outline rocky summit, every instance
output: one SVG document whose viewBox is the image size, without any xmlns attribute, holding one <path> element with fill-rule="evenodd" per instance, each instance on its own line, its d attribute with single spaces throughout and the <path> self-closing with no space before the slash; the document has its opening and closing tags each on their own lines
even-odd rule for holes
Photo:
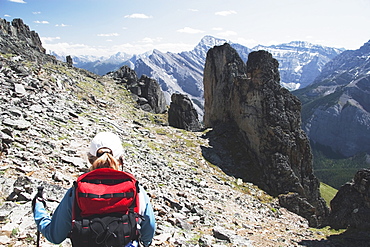
<svg viewBox="0 0 370 247">
<path fill-rule="evenodd" d="M 189 132 L 167 126 L 166 115 L 149 113 L 137 107 L 126 87 L 108 76 L 102 77 L 81 69 L 74 68 L 59 62 L 30 46 L 29 40 L 23 40 L 2 30 L 10 29 L 12 24 L 1 20 L 0 41 L 2 49 L 0 55 L 0 194 L 0 241 L 2 246 L 36 246 L 36 229 L 31 210 L 31 201 L 39 185 L 44 186 L 47 209 L 52 213 L 66 191 L 77 177 L 89 169 L 86 157 L 89 143 L 96 133 L 103 131 L 113 131 L 121 137 L 125 152 L 125 169 L 136 176 L 151 198 L 157 221 L 157 229 L 152 246 L 216 246 L 351 246 L 351 240 L 345 239 L 339 235 L 328 237 L 329 231 L 309 228 L 307 220 L 281 207 L 276 197 L 272 197 L 256 186 L 230 174 L 217 160 L 217 154 L 209 152 L 220 147 L 215 145 L 216 138 L 210 139 L 208 133 L 213 131 Z M 54 246 L 41 237 L 40 246 Z M 58 246 L 72 246 L 68 239 Z M 204 156 L 208 152 L 214 156 Z"/>
<path fill-rule="evenodd" d="M 6 54 L 10 53 L 12 54 L 16 54 L 27 60 L 37 61 L 39 63 L 43 63 L 47 62 L 54 63 L 60 63 L 52 56 L 46 55 L 40 39 L 38 35 L 35 31 L 30 31 L 29 27 L 23 23 L 23 20 L 19 19 L 15 19 L 10 23 L 5 20 L 0 18 L 0 49 L 1 53 Z"/>
<path fill-rule="evenodd" d="M 108 73 L 107 76 L 111 77 L 118 83 L 122 83 L 131 93 L 140 108 L 146 111 L 154 113 L 163 113 L 167 110 L 166 106 L 166 102 L 164 94 L 156 80 L 152 79 L 145 75 L 142 75 L 139 80 L 135 71 L 131 69 L 127 66 L 123 66 L 116 71 Z"/>
<path fill-rule="evenodd" d="M 328 212 L 325 202 L 320 196 L 318 179 L 313 175 L 312 164 L 312 156 L 308 139 L 300 126 L 300 101 L 288 91 L 280 86 L 279 79 L 278 63 L 267 51 L 250 52 L 246 66 L 234 49 L 230 45 L 226 44 L 222 46 L 217 46 L 209 50 L 205 66 L 204 78 L 205 100 L 205 111 L 204 120 L 206 127 L 213 127 L 215 132 L 213 138 L 221 139 L 217 135 L 223 135 L 227 144 L 221 145 L 230 149 L 232 163 L 232 167 L 239 177 L 255 183 L 269 193 L 276 196 L 280 195 L 282 205 L 307 218 L 312 226 L 318 226 L 322 224 Z M 236 136 L 230 140 L 229 135 Z"/>
</svg>

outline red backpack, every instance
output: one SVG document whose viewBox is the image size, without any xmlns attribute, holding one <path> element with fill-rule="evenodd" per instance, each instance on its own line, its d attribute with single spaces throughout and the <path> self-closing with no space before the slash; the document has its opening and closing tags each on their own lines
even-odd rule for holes
<svg viewBox="0 0 370 247">
<path fill-rule="evenodd" d="M 139 216 L 139 188 L 137 180 L 129 173 L 108 168 L 100 168 L 84 174 L 79 177 L 75 183 L 75 198 L 72 213 L 72 228 L 70 236 L 73 246 L 83 247 L 114 246 L 124 246 L 130 242 L 139 238 L 139 233 L 137 227 L 137 223 Z"/>
</svg>

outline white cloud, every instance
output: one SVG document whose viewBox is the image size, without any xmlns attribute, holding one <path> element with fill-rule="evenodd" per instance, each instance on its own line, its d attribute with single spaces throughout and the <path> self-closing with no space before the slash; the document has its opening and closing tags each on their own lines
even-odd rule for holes
<svg viewBox="0 0 370 247">
<path fill-rule="evenodd" d="M 157 49 L 163 52 L 172 52 L 176 53 L 185 51 L 189 51 L 193 49 L 194 48 L 194 44 L 178 43 L 163 43 L 161 44 L 156 44 L 155 49 Z"/>
<path fill-rule="evenodd" d="M 175 52 L 189 51 L 194 48 L 194 44 L 178 43 L 147 43 L 141 42 L 127 43 L 118 45 L 114 45 L 106 47 L 95 46 L 91 46 L 84 44 L 54 43 L 43 42 L 43 46 L 45 47 L 48 52 L 53 51 L 62 56 L 69 55 L 74 55 L 78 56 L 87 55 L 98 56 L 102 56 L 106 57 L 117 53 L 118 52 L 124 52 L 128 54 L 142 54 L 149 51 L 155 49 L 159 50 L 163 52 Z M 47 41 L 52 40 L 49 38 L 41 38 L 42 41 Z"/>
<path fill-rule="evenodd" d="M 107 55 L 106 50 L 99 49 L 95 47 L 90 46 L 83 44 L 79 44 L 59 43 L 52 44 L 48 43 L 43 43 L 43 45 L 47 50 L 48 51 L 53 51 L 60 55 L 75 55 L 79 56 L 84 55 L 94 55 L 98 56 Z M 41 40 L 43 40 L 42 37 Z"/>
<path fill-rule="evenodd" d="M 18 3 L 27 3 L 23 0 L 9 0 L 7 1 Z"/>
<path fill-rule="evenodd" d="M 34 21 L 34 23 L 41 24 L 49 24 L 49 22 L 47 21 Z"/>
<path fill-rule="evenodd" d="M 220 28 L 214 27 L 216 28 L 212 28 L 212 30 L 217 31 L 222 31 L 223 29 L 224 28 Z"/>
<path fill-rule="evenodd" d="M 46 42 L 51 42 L 55 40 L 59 40 L 62 38 L 58 37 L 42 37 L 40 38 L 43 43 Z"/>
<path fill-rule="evenodd" d="M 172 52 L 176 53 L 185 51 L 189 51 L 193 49 L 194 45 L 193 44 L 177 43 L 142 43 L 138 42 L 136 43 L 127 43 L 112 47 L 111 51 L 106 51 L 105 54 L 114 54 L 118 52 L 124 52 L 130 54 L 142 54 L 146 52 L 151 51 L 155 49 L 165 53 L 166 52 Z"/>
<path fill-rule="evenodd" d="M 233 42 L 236 43 L 241 44 L 247 47 L 251 48 L 259 44 L 256 40 L 252 39 L 238 38 L 237 39 L 233 39 Z"/>
<path fill-rule="evenodd" d="M 12 17 L 10 15 L 6 14 L 4 14 L 4 17 Z"/>
<path fill-rule="evenodd" d="M 152 43 L 159 42 L 163 39 L 159 37 L 156 38 L 152 38 L 146 37 L 140 42 L 145 43 Z"/>
<path fill-rule="evenodd" d="M 119 34 L 117 33 L 109 33 L 105 34 L 97 34 L 97 36 L 102 37 L 110 37 L 119 36 Z"/>
<path fill-rule="evenodd" d="M 124 18 L 132 18 L 141 19 L 145 19 L 152 18 L 152 16 L 150 16 L 143 14 L 138 13 L 134 13 L 134 14 L 124 16 Z"/>
<path fill-rule="evenodd" d="M 185 27 L 185 28 L 177 30 L 177 32 L 186 33 L 191 34 L 204 33 L 204 31 L 196 29 L 191 28 L 189 27 Z"/>
<path fill-rule="evenodd" d="M 147 38 L 145 38 L 140 42 L 147 43 L 154 43 L 154 40 L 151 38 L 145 37 Z"/>
<path fill-rule="evenodd" d="M 223 37 L 233 36 L 237 35 L 237 33 L 233 31 L 224 31 L 226 32 L 221 32 L 217 34 L 220 36 L 225 36 Z"/>
<path fill-rule="evenodd" d="M 226 16 L 233 14 L 237 14 L 237 12 L 233 10 L 228 10 L 230 11 L 225 11 L 215 12 L 215 15 Z"/>
<path fill-rule="evenodd" d="M 196 9 L 188 9 L 189 11 L 194 12 L 198 12 L 200 10 Z"/>
<path fill-rule="evenodd" d="M 70 26 L 65 24 L 61 23 L 63 24 L 57 24 L 54 26 L 59 27 L 65 27 Z"/>
<path fill-rule="evenodd" d="M 37 11 L 39 12 L 32 12 L 34 15 L 41 14 L 41 12 Z"/>
</svg>

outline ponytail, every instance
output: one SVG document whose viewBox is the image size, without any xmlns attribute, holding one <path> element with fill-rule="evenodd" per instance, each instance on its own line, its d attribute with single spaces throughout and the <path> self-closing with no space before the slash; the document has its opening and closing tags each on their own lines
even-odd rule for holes
<svg viewBox="0 0 370 247">
<path fill-rule="evenodd" d="M 109 168 L 113 169 L 118 170 L 120 165 L 119 161 L 113 156 L 112 151 L 111 149 L 104 147 L 99 149 L 98 149 L 95 161 L 92 163 L 92 167 L 89 169 L 93 170 L 101 168 Z"/>
</svg>

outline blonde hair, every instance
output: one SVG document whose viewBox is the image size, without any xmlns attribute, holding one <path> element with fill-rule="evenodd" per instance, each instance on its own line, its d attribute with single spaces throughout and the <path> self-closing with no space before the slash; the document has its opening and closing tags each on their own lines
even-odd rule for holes
<svg viewBox="0 0 370 247">
<path fill-rule="evenodd" d="M 119 170 L 119 166 L 122 165 L 120 161 L 115 158 L 112 153 L 112 150 L 106 147 L 103 147 L 99 149 L 98 148 L 97 155 L 98 156 L 88 155 L 89 162 L 93 165 L 90 168 L 91 171 L 96 169 L 103 168 L 110 168 L 115 170 Z"/>
</svg>

